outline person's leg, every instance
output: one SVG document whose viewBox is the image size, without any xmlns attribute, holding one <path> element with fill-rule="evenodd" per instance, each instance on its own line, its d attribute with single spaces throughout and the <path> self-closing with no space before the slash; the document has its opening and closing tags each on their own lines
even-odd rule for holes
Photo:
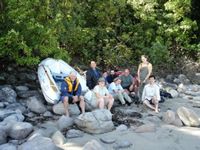
<svg viewBox="0 0 200 150">
<path fill-rule="evenodd" d="M 159 113 L 157 112 L 159 112 L 158 107 L 159 102 L 158 101 L 156 97 L 153 97 L 152 100 L 152 102 L 155 106 L 155 112 Z"/>
<path fill-rule="evenodd" d="M 69 98 L 66 96 L 62 98 L 62 99 L 64 106 L 66 116 L 70 117 L 69 116 L 69 112 L 68 110 L 69 102 Z"/>
<path fill-rule="evenodd" d="M 108 106 L 108 110 L 110 111 L 112 107 L 114 102 L 114 99 L 111 94 L 106 100 L 105 98 L 105 101 Z"/>
<path fill-rule="evenodd" d="M 138 92 L 138 96 L 140 101 L 143 101 L 141 100 L 142 98 L 142 94 L 145 84 L 146 83 L 142 83 L 139 85 Z"/>
<path fill-rule="evenodd" d="M 102 98 L 98 99 L 97 100 L 97 105 L 100 109 L 104 109 L 105 104 L 104 103 L 104 99 Z"/>
<path fill-rule="evenodd" d="M 81 113 L 85 113 L 85 104 L 84 97 L 82 96 L 79 97 L 80 103 L 79 104 L 81 108 Z"/>
<path fill-rule="evenodd" d="M 144 100 L 143 103 L 145 105 L 153 110 L 155 110 L 155 107 L 153 105 L 152 106 L 148 100 Z"/>
<path fill-rule="evenodd" d="M 116 94 L 114 97 L 114 99 L 118 99 L 121 103 L 123 106 L 125 103 L 125 101 L 122 94 L 120 93 Z"/>
<path fill-rule="evenodd" d="M 127 102 L 132 103 L 132 101 L 128 94 L 124 92 L 123 94 L 122 92 L 122 94 L 126 101 L 129 101 Z"/>
</svg>

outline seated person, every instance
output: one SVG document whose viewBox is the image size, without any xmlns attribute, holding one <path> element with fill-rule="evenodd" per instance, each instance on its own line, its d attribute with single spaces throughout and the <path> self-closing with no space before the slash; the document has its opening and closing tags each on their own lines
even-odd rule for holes
<svg viewBox="0 0 200 150">
<path fill-rule="evenodd" d="M 61 99 L 64 105 L 64 107 L 66 112 L 66 116 L 69 116 L 68 105 L 73 103 L 77 103 L 79 108 L 83 114 L 85 111 L 85 105 L 84 98 L 85 97 L 81 96 L 82 89 L 81 84 L 80 85 L 78 78 L 77 80 L 76 73 L 74 72 L 70 72 L 69 76 L 65 78 L 61 85 Z"/>
<path fill-rule="evenodd" d="M 115 81 L 111 83 L 108 90 L 109 90 L 109 91 L 112 95 L 114 98 L 114 99 L 118 99 L 122 104 L 125 104 L 127 100 L 130 104 L 132 101 L 131 99 L 126 92 L 124 90 L 121 85 L 121 79 L 118 77 L 113 80 Z"/>
<path fill-rule="evenodd" d="M 109 94 L 109 92 L 106 87 L 105 84 L 105 80 L 102 76 L 100 79 L 99 77 L 98 83 L 93 90 L 92 98 L 94 101 L 96 106 L 101 109 L 104 109 L 105 106 L 107 106 L 108 110 L 112 110 L 111 109 L 113 105 L 114 100 L 111 94 Z"/>
<path fill-rule="evenodd" d="M 118 75 L 116 75 L 114 70 L 111 70 L 109 75 L 106 77 L 108 78 L 106 78 L 108 83 L 111 84 L 117 76 Z"/>
<path fill-rule="evenodd" d="M 128 94 L 130 93 L 131 89 L 130 89 L 133 83 L 133 78 L 131 74 L 130 73 L 129 69 L 125 69 L 123 75 L 120 76 L 121 81 L 121 85 L 123 89 L 125 89 Z"/>
<path fill-rule="evenodd" d="M 150 75 L 149 78 L 149 83 L 146 85 L 145 86 L 142 94 L 142 98 L 143 104 L 150 108 L 156 112 L 158 113 L 159 111 L 158 106 L 160 99 L 160 91 L 159 87 L 155 82 L 155 77 L 154 75 Z"/>
</svg>

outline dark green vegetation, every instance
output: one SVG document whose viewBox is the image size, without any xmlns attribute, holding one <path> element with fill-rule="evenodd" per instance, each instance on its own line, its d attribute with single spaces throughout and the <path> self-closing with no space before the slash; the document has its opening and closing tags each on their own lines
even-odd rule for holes
<svg viewBox="0 0 200 150">
<path fill-rule="evenodd" d="M 103 65 L 109 66 L 138 64 L 139 59 L 141 54 L 145 54 L 150 57 L 150 61 L 156 66 L 162 66 L 168 64 L 170 67 L 178 57 L 191 58 L 199 62 L 200 44 L 200 4 L 199 0 L 0 0 L 0 59 L 15 62 L 20 65 L 36 65 L 43 59 L 47 57 L 61 58 L 68 62 L 77 59 L 79 64 L 87 64 L 91 60 L 96 60 Z"/>
</svg>

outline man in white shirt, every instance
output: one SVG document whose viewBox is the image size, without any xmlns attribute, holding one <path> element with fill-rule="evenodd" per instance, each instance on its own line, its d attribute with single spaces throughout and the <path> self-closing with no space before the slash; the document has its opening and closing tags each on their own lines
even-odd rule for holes
<svg viewBox="0 0 200 150">
<path fill-rule="evenodd" d="M 160 99 L 160 91 L 159 87 L 155 82 L 155 77 L 156 76 L 153 75 L 149 76 L 149 84 L 147 84 L 144 88 L 142 96 L 143 105 L 144 103 L 145 105 L 153 110 L 158 113 L 159 112 L 158 107 L 158 106 Z"/>
<path fill-rule="evenodd" d="M 113 94 L 111 95 L 115 98 L 113 99 L 117 99 L 123 104 L 125 104 L 127 100 L 130 104 L 132 101 L 131 99 L 122 87 L 121 84 L 121 79 L 118 77 L 113 80 L 115 81 L 110 84 L 108 89 L 110 94 Z"/>
</svg>

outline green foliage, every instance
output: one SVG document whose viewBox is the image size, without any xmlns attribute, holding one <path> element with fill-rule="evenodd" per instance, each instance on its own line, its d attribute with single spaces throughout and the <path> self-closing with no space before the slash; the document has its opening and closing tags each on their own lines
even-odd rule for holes
<svg viewBox="0 0 200 150">
<path fill-rule="evenodd" d="M 110 66 L 116 66 L 137 65 L 141 54 L 147 54 L 154 66 L 173 64 L 175 57 L 190 57 L 196 60 L 200 59 L 199 30 L 199 21 L 194 19 L 194 14 L 192 17 L 192 0 L 100 0 L 102 1 L 89 0 L 84 1 L 78 0 L 33 0 L 29 1 L 25 0 L 2 0 L 0 4 L 0 58 L 8 57 L 8 61 L 14 61 L 19 64 L 26 65 L 31 65 L 38 64 L 43 59 L 47 57 L 61 58 L 68 62 L 73 61 L 79 64 L 83 64 L 87 63 L 91 60 L 95 60 L 103 65 Z"/>
</svg>

